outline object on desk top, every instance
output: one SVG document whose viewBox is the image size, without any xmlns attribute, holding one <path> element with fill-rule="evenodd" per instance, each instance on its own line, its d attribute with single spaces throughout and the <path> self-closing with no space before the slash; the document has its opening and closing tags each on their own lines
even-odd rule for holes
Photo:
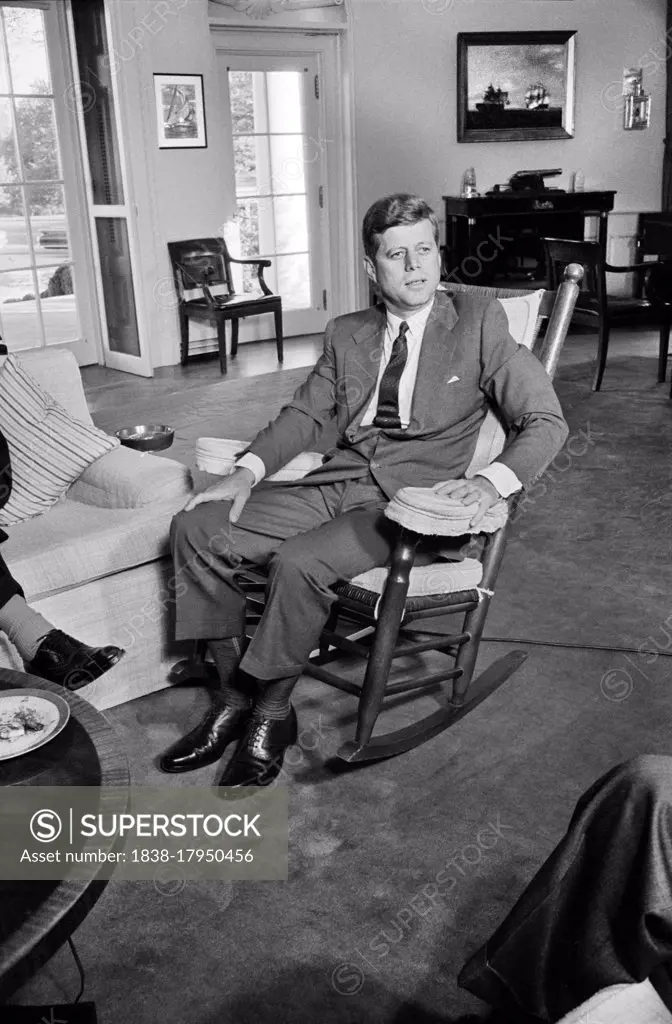
<svg viewBox="0 0 672 1024">
<path fill-rule="evenodd" d="M 582 170 L 578 169 L 572 174 L 571 192 L 583 192 L 585 189 L 585 176 Z"/>
<path fill-rule="evenodd" d="M 532 189 L 542 191 L 546 188 L 544 178 L 557 176 L 562 173 L 562 169 L 556 168 L 554 169 L 522 170 L 514 173 L 509 180 L 510 187 L 515 191 Z"/>
<path fill-rule="evenodd" d="M 472 166 L 465 170 L 462 181 L 461 196 L 465 198 L 471 198 L 478 195 L 475 170 Z"/>
</svg>

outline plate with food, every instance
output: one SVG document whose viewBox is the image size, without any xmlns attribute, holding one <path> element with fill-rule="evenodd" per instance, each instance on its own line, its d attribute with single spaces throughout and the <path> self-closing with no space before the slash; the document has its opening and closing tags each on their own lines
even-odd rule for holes
<svg viewBox="0 0 672 1024">
<path fill-rule="evenodd" d="M 65 699 L 55 694 L 38 689 L 21 688 L 0 691 L 0 761 L 19 756 L 40 747 L 55 737 L 65 727 L 70 715 L 70 707 Z"/>
</svg>

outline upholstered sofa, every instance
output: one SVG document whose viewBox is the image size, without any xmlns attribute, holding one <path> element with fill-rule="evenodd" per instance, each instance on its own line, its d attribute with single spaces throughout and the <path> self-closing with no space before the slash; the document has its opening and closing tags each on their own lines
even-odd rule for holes
<svg viewBox="0 0 672 1024">
<path fill-rule="evenodd" d="M 29 604 L 60 628 L 86 642 L 97 645 L 115 642 L 127 650 L 124 659 L 104 676 L 81 690 L 82 695 L 101 710 L 168 686 L 170 669 L 179 655 L 171 645 L 170 616 L 174 582 L 167 543 L 171 518 L 184 504 L 191 489 L 190 469 L 172 459 L 118 446 L 91 463 L 59 501 L 42 514 L 4 528 L 9 538 L 2 544 L 1 554 L 22 586 Z M 93 426 L 76 360 L 68 350 L 59 349 L 20 353 L 20 363 L 73 417 Z M 0 665 L 22 668 L 21 657 L 3 633 L 0 637 Z"/>
</svg>

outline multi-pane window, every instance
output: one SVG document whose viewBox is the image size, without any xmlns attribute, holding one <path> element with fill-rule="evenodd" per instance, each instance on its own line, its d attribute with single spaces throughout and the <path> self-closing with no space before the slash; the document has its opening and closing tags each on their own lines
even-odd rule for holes
<svg viewBox="0 0 672 1024">
<path fill-rule="evenodd" d="M 312 149 L 304 123 L 302 96 L 304 74 L 297 71 L 228 71 L 232 122 L 238 219 L 243 257 L 259 256 L 272 258 L 273 264 L 266 277 L 272 289 L 282 295 L 284 309 L 301 309 L 311 305 L 311 287 L 306 170 L 306 156 Z M 245 268 L 244 290 L 256 290 L 256 280 L 249 268 Z"/>
<path fill-rule="evenodd" d="M 73 272 L 67 225 L 64 186 L 55 116 L 55 103 L 45 35 L 44 13 L 39 8 L 0 6 L 0 335 L 11 351 L 71 341 L 81 335 L 73 285 Z"/>
</svg>

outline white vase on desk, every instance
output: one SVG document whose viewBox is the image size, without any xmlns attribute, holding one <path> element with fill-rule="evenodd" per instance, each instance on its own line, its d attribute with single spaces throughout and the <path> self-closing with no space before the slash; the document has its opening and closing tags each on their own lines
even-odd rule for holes
<svg viewBox="0 0 672 1024">
<path fill-rule="evenodd" d="M 585 176 L 583 170 L 576 170 L 572 176 L 570 192 L 581 192 L 585 191 Z"/>
</svg>

